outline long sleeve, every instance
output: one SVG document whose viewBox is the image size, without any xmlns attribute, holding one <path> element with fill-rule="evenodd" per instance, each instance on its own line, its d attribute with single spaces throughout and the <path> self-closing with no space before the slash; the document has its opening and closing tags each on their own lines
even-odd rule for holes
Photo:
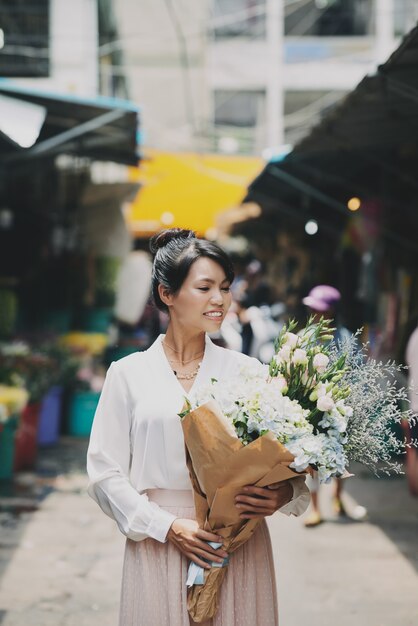
<svg viewBox="0 0 418 626">
<path fill-rule="evenodd" d="M 310 492 L 306 484 L 304 476 L 289 479 L 293 489 L 293 497 L 288 503 L 279 509 L 280 512 L 289 515 L 299 516 L 303 514 L 309 506 L 310 500 Z"/>
<path fill-rule="evenodd" d="M 130 434 L 132 417 L 132 410 L 126 383 L 118 368 L 117 363 L 113 363 L 109 369 L 94 419 L 87 457 L 87 470 L 89 477 L 88 493 L 99 505 L 106 514 L 116 521 L 121 532 L 136 542 L 150 537 L 165 543 L 167 532 L 176 517 L 149 500 L 145 494 L 140 494 L 131 483 L 129 477 L 131 458 Z"/>
</svg>

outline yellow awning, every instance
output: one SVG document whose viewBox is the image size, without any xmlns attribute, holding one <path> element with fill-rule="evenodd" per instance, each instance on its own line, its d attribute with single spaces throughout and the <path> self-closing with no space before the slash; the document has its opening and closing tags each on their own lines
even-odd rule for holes
<svg viewBox="0 0 418 626">
<path fill-rule="evenodd" d="M 125 213 L 127 224 L 134 236 L 147 236 L 167 227 L 177 227 L 194 229 L 199 235 L 205 235 L 216 226 L 217 216 L 239 205 L 246 195 L 248 186 L 264 165 L 262 158 L 206 154 L 202 155 L 190 153 L 168 153 L 149 150 L 138 168 L 130 168 L 131 180 L 139 182 L 142 186 L 135 199 L 128 207 Z"/>
</svg>

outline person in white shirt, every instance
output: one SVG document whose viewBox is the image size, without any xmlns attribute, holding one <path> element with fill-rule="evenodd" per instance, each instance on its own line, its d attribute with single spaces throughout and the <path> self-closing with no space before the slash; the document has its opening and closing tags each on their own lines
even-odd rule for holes
<svg viewBox="0 0 418 626">
<path fill-rule="evenodd" d="M 155 254 L 152 279 L 152 291 L 157 307 L 168 312 L 170 321 L 165 336 L 161 335 L 147 351 L 133 354 L 113 363 L 109 369 L 94 421 L 88 452 L 87 467 L 90 481 L 88 491 L 107 515 L 114 519 L 127 538 L 122 582 L 120 626 L 188 626 L 192 623 L 187 613 L 186 584 L 188 562 L 192 561 L 207 569 L 208 561 L 221 561 L 228 555 L 222 549 L 214 551 L 207 541 L 219 541 L 218 535 L 200 529 L 195 519 L 192 489 L 187 468 L 183 435 L 179 417 L 184 401 L 195 387 L 214 378 L 221 380 L 238 374 L 241 366 L 251 357 L 214 345 L 207 335 L 219 329 L 231 303 L 230 286 L 234 276 L 229 257 L 216 244 L 196 238 L 192 231 L 170 229 L 155 236 L 150 243 Z M 263 520 L 249 541 L 232 555 L 221 591 L 221 605 L 211 624 L 215 626 L 274 626 L 278 624 L 276 590 L 271 545 L 266 524 Z M 266 517 L 278 510 L 287 514 L 301 515 L 308 506 L 309 496 L 304 477 L 298 477 L 273 489 L 250 486 L 248 493 L 237 496 L 236 503 L 243 518 Z"/>
</svg>

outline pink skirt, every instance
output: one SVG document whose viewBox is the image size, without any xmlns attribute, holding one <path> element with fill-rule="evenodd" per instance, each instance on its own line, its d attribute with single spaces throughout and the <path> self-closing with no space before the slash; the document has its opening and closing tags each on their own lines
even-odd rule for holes
<svg viewBox="0 0 418 626">
<path fill-rule="evenodd" d="M 186 585 L 188 561 L 170 542 L 162 543 L 150 538 L 140 542 L 126 541 L 123 571 L 119 626 L 189 626 L 194 624 L 187 613 L 187 590 Z M 262 522 L 248 542 L 231 555 L 225 578 L 222 584 L 219 609 L 213 620 L 206 622 L 200 626 L 278 626 L 278 616 L 276 586 L 273 558 L 270 538 L 266 522 Z M 193 519 L 195 514 L 191 491 L 177 491 L 153 490 L 148 493 L 149 498 L 178 517 Z"/>
</svg>

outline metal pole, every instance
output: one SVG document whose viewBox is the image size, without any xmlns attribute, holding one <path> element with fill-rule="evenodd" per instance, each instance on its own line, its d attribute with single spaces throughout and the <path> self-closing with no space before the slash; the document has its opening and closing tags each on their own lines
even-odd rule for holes
<svg viewBox="0 0 418 626">
<path fill-rule="evenodd" d="M 284 0 L 266 0 L 266 23 L 267 57 L 266 61 L 267 73 L 266 98 L 266 147 L 276 147 L 284 144 L 284 94 L 283 83 L 284 53 L 283 49 L 284 43 Z"/>
<path fill-rule="evenodd" d="M 375 0 L 375 60 L 377 64 L 380 64 L 387 60 L 388 56 L 393 52 L 394 48 L 394 0 Z"/>
</svg>

